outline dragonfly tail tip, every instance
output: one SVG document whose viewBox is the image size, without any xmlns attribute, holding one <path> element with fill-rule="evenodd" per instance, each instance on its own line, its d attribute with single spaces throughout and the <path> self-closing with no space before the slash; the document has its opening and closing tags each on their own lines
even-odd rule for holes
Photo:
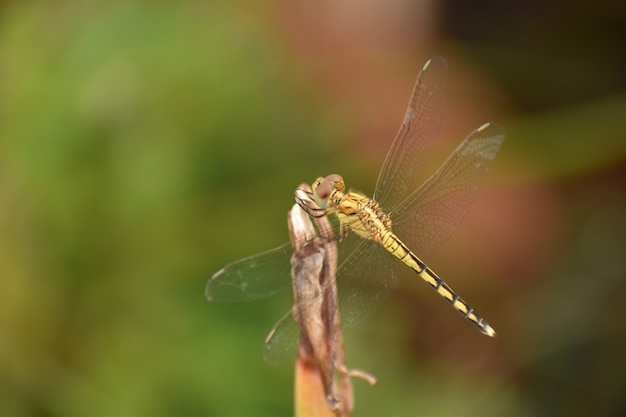
<svg viewBox="0 0 626 417">
<path fill-rule="evenodd" d="M 485 326 L 482 330 L 482 332 L 486 335 L 490 337 L 496 337 L 497 335 L 496 331 L 490 326 L 489 325 L 485 325 Z"/>
</svg>

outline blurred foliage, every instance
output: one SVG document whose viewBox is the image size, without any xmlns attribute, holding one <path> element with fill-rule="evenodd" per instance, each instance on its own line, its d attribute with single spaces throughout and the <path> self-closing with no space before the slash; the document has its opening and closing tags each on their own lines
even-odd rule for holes
<svg viewBox="0 0 626 417">
<path fill-rule="evenodd" d="M 67 4 L 64 9 L 46 4 L 17 4 L 5 9 L 2 25 L 2 196 L 2 340 L 1 415 L 251 415 L 250 403 L 232 406 L 239 394 L 226 395 L 229 374 L 265 366 L 252 356 L 248 365 L 234 354 L 230 366 L 218 352 L 235 352 L 242 343 L 219 339 L 229 325 L 203 299 L 204 280 L 227 258 L 222 252 L 229 247 L 258 248 L 272 236 L 285 237 L 284 217 L 268 214 L 286 212 L 298 180 L 290 179 L 289 170 L 307 164 L 284 157 L 299 150 L 297 140 L 308 141 L 324 133 L 307 126 L 296 82 L 280 70 L 281 60 L 276 40 L 247 16 L 204 5 L 107 5 Z M 261 224 L 259 232 L 245 237 L 226 233 L 238 221 L 243 228 Z M 281 399 L 270 385 L 252 386 L 246 388 L 260 397 Z M 237 308 L 229 312 L 248 322 L 251 317 L 276 316 L 251 308 L 238 314 Z M 249 339 L 260 347 L 265 328 Z M 267 415 L 275 415 L 281 406 L 268 405 Z M 280 187 L 286 197 L 281 201 L 273 197 Z M 258 202 L 251 217 L 250 201 Z M 217 369 L 211 357 L 217 358 L 222 369 Z M 255 416 L 264 412 L 254 407 Z"/>
<path fill-rule="evenodd" d="M 286 215 L 296 185 L 342 166 L 359 185 L 374 182 L 376 165 L 385 155 L 360 149 L 358 134 L 365 115 L 343 113 L 345 104 L 310 80 L 313 54 L 295 53 L 297 37 L 278 24 L 284 4 L 256 5 L 198 2 L 75 2 L 2 2 L 0 11 L 0 416 L 270 416 L 292 414 L 292 376 L 289 364 L 275 369 L 262 363 L 261 342 L 274 321 L 289 309 L 290 296 L 237 305 L 211 305 L 202 297 L 206 279 L 222 264 L 287 241 Z M 516 26 L 498 18 L 483 26 L 490 1 L 461 20 L 451 1 L 441 14 L 451 26 L 440 35 L 447 43 L 435 52 L 477 57 L 484 75 L 500 87 L 501 120 L 510 130 L 495 169 L 486 216 L 495 223 L 482 223 L 478 212 L 469 221 L 493 227 L 471 241 L 472 226 L 436 261 L 448 277 L 474 275 L 485 278 L 450 283 L 490 317 L 501 336 L 497 341 L 483 340 L 420 285 L 407 285 L 373 318 L 346 338 L 348 362 L 375 374 L 381 383 L 374 389 L 356 382 L 357 415 L 623 415 L 626 371 L 620 361 L 626 342 L 622 299 L 625 294 L 626 213 L 626 96 L 623 83 L 624 64 L 618 25 L 597 25 L 602 16 L 578 14 L 566 39 L 530 8 Z M 530 22 L 540 22 L 532 36 L 507 49 L 507 35 L 520 40 Z M 499 8 L 491 12 L 515 20 L 513 11 Z M 336 72 L 348 80 L 363 67 Z M 605 32 L 588 31 L 586 17 Z M 579 46 L 580 63 L 571 51 L 570 41 Z M 600 44 L 591 65 L 586 53 Z M 478 28 L 498 30 L 481 38 Z M 383 153 L 391 138 L 379 140 Z M 413 51 L 423 63 L 428 54 Z"/>
</svg>

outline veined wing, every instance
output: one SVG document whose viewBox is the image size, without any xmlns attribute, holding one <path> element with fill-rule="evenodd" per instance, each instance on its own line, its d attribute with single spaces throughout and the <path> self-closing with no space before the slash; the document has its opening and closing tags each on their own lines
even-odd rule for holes
<svg viewBox="0 0 626 417">
<path fill-rule="evenodd" d="M 475 196 L 477 190 L 488 173 L 503 140 L 505 132 L 503 127 L 496 123 L 487 123 L 474 130 L 456 149 L 443 164 L 427 181 L 388 212 L 393 221 L 394 229 L 400 238 L 419 256 L 432 251 L 450 237 L 465 216 Z"/>
<path fill-rule="evenodd" d="M 291 259 L 293 252 L 292 243 L 287 243 L 279 247 L 230 263 L 215 273 L 209 280 L 206 286 L 205 295 L 209 301 L 224 302 L 237 302 L 261 299 L 292 289 L 291 268 Z M 331 227 L 338 229 L 338 218 L 331 220 Z"/>
<path fill-rule="evenodd" d="M 351 232 L 348 236 L 355 241 L 356 248 L 343 259 L 337 271 L 338 305 L 342 329 L 349 329 L 356 325 L 376 310 L 387 298 L 398 285 L 398 277 L 397 272 L 400 262 L 388 253 L 382 245 L 372 240 L 364 239 Z"/>
<path fill-rule="evenodd" d="M 263 350 L 263 358 L 268 364 L 277 365 L 293 356 L 295 357 L 296 348 L 300 340 L 300 329 L 293 318 L 291 310 L 280 319 L 268 334 L 265 340 Z"/>
<path fill-rule="evenodd" d="M 403 199 L 417 188 L 425 178 L 421 174 L 424 166 L 430 155 L 434 143 L 437 138 L 442 116 L 447 68 L 446 60 L 442 57 L 433 57 L 424 64 L 415 84 L 404 119 L 381 168 L 373 197 L 385 210 L 394 207 Z"/>
<path fill-rule="evenodd" d="M 370 240 L 363 239 L 354 233 L 349 233 L 338 245 L 340 265 L 338 267 L 336 277 L 338 304 L 341 328 L 345 330 L 353 327 L 376 310 L 395 288 L 398 282 L 397 269 L 400 262 L 392 256 L 379 244 Z M 295 350 L 298 341 L 299 329 L 292 316 L 290 311 L 277 323 L 267 336 L 264 347 L 264 359 L 271 364 L 277 364 L 288 358 Z M 301 302 L 317 302 L 313 299 Z M 327 287 L 324 292 L 331 290 Z"/>
<path fill-rule="evenodd" d="M 229 264 L 215 273 L 208 282 L 205 291 L 205 296 L 209 301 L 226 302 L 234 302 L 247 301 L 265 298 L 284 291 L 291 289 L 291 268 L 290 259 L 293 252 L 292 245 L 288 243 L 279 247 Z"/>
</svg>

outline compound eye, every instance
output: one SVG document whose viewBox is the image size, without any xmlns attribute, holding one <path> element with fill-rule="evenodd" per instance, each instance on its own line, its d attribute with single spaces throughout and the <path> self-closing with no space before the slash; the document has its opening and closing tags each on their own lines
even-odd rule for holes
<svg viewBox="0 0 626 417">
<path fill-rule="evenodd" d="M 333 182 L 343 182 L 343 179 L 341 175 L 337 174 L 331 174 L 326 177 L 326 180 Z"/>
<path fill-rule="evenodd" d="M 325 200 L 329 198 L 331 193 L 332 193 L 332 186 L 330 182 L 326 181 L 323 181 L 325 182 L 320 183 L 315 192 L 320 199 Z"/>
<path fill-rule="evenodd" d="M 339 191 L 343 191 L 345 187 L 345 184 L 343 179 L 341 175 L 337 174 L 331 174 L 326 177 L 326 181 L 327 181 L 332 183 L 334 188 Z"/>
</svg>

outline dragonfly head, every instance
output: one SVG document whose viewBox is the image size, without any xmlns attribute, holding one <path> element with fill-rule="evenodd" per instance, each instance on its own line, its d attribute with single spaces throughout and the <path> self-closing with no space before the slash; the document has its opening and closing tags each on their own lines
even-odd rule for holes
<svg viewBox="0 0 626 417">
<path fill-rule="evenodd" d="M 332 174 L 326 177 L 319 177 L 311 186 L 316 202 L 321 208 L 326 208 L 328 204 L 328 200 L 336 191 L 341 192 L 345 189 L 345 184 L 343 178 L 337 174 Z"/>
</svg>

